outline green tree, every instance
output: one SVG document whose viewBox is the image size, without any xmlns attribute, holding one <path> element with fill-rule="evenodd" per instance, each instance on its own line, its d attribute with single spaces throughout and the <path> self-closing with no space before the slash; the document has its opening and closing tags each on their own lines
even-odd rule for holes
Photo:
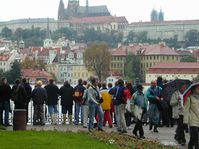
<svg viewBox="0 0 199 149">
<path fill-rule="evenodd" d="M 141 71 L 141 61 L 140 57 L 135 55 L 131 53 L 126 57 L 125 63 L 124 72 L 125 77 L 129 79 L 130 80 L 136 80 L 134 79 L 139 78 L 141 81 L 143 78 Z"/>
<path fill-rule="evenodd" d="M 185 45 L 188 46 L 198 46 L 199 44 L 199 32 L 196 30 L 191 30 L 187 32 L 185 36 Z"/>
<path fill-rule="evenodd" d="M 136 35 L 136 41 L 140 43 L 147 43 L 148 41 L 147 34 L 149 33 L 146 31 L 141 31 L 143 32 L 138 32 Z"/>
<path fill-rule="evenodd" d="M 108 46 L 105 44 L 93 44 L 87 48 L 84 53 L 84 62 L 88 70 L 93 71 L 94 71 L 99 78 L 101 80 L 107 76 L 109 71 L 111 56 L 110 51 L 109 53 Z"/>
<path fill-rule="evenodd" d="M 1 32 L 2 37 L 9 39 L 11 39 L 12 35 L 12 30 L 7 27 L 4 27 Z"/>
<path fill-rule="evenodd" d="M 11 70 L 5 73 L 5 75 L 7 79 L 10 84 L 13 84 L 15 80 L 21 78 L 21 66 L 19 62 L 15 61 L 15 63 L 14 61 L 11 67 Z"/>
<path fill-rule="evenodd" d="M 127 38 L 125 42 L 128 43 L 134 43 L 136 38 L 136 34 L 132 31 L 130 31 L 127 36 Z"/>
<path fill-rule="evenodd" d="M 187 56 L 183 56 L 180 61 L 183 62 L 197 62 L 197 58 L 192 55 L 185 55 Z"/>
</svg>

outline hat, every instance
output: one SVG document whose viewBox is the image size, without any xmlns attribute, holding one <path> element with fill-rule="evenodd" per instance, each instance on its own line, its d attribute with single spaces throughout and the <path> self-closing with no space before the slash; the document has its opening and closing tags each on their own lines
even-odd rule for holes
<svg viewBox="0 0 199 149">
<path fill-rule="evenodd" d="M 37 87 L 38 86 L 42 86 L 43 82 L 42 84 L 42 80 L 41 82 L 40 80 L 36 82 Z"/>
</svg>

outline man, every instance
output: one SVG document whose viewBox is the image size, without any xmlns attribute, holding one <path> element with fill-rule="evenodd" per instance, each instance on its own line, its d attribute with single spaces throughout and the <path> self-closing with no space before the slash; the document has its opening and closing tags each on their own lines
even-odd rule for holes
<svg viewBox="0 0 199 149">
<path fill-rule="evenodd" d="M 186 84 L 182 83 L 179 85 L 179 89 L 173 93 L 171 99 L 170 104 L 172 107 L 172 117 L 173 119 L 177 119 L 177 124 L 176 133 L 174 138 L 178 141 L 179 144 L 184 145 L 185 145 L 186 142 L 185 137 L 183 125 L 183 103 L 182 105 L 183 101 L 183 94 L 186 89 Z"/>
<path fill-rule="evenodd" d="M 57 105 L 59 91 L 59 87 L 58 89 L 57 85 L 54 84 L 54 80 L 52 79 L 51 79 L 49 80 L 49 84 L 44 87 L 46 89 L 47 95 L 47 100 L 46 104 L 48 105 L 48 111 L 50 115 L 51 119 L 51 124 L 55 125 L 57 124 L 56 120 L 57 122 L 57 112 L 58 114 Z"/>
<path fill-rule="evenodd" d="M 91 83 L 92 85 L 88 88 L 88 92 L 89 108 L 89 123 L 88 130 L 91 131 L 93 130 L 94 126 L 94 121 L 95 113 L 97 113 L 98 117 L 98 131 L 103 131 L 102 127 L 103 125 L 102 123 L 103 119 L 103 111 L 101 106 L 100 103 L 101 96 L 98 85 L 98 79 L 94 77 L 92 78 L 91 79 Z"/>
<path fill-rule="evenodd" d="M 83 99 L 82 98 L 84 93 L 85 87 L 83 85 L 83 80 L 81 79 L 78 80 L 78 85 L 74 88 L 75 92 L 74 92 L 75 108 L 75 120 L 74 124 L 77 125 L 79 124 L 79 113 L 81 116 L 81 124 L 83 124 L 83 116 L 82 103 Z"/>
<path fill-rule="evenodd" d="M 161 94 L 162 88 L 158 86 L 157 87 L 156 81 L 151 81 L 151 85 L 148 89 L 146 93 L 147 99 L 148 97 L 149 105 L 149 124 L 150 122 L 149 130 L 152 130 L 153 126 L 154 126 L 154 127 L 153 131 L 157 133 L 158 132 L 157 128 L 159 123 L 159 112 L 157 103 L 158 105 L 161 99 L 162 101 L 161 96 Z"/>
<path fill-rule="evenodd" d="M 45 125 L 44 120 L 44 104 L 47 98 L 47 94 L 45 89 L 43 88 L 42 87 L 42 81 L 37 81 L 36 86 L 32 93 L 32 97 L 34 109 L 33 120 L 33 125 L 38 125 L 36 124 Z"/>
<path fill-rule="evenodd" d="M 126 123 L 125 119 L 125 115 L 126 101 L 122 100 L 124 99 L 124 91 L 126 88 L 124 86 L 124 81 L 121 79 L 118 80 L 118 85 L 115 89 L 114 97 L 115 111 L 117 124 L 118 128 L 117 129 L 118 131 L 123 133 L 127 133 Z"/>
<path fill-rule="evenodd" d="M 9 119 L 10 105 L 11 91 L 11 87 L 7 84 L 7 80 L 6 78 L 2 78 L 1 80 L 0 89 L 0 125 L 3 125 L 3 110 L 4 112 L 4 124 L 7 128 L 7 126 L 12 126 L 9 123 Z"/>
</svg>

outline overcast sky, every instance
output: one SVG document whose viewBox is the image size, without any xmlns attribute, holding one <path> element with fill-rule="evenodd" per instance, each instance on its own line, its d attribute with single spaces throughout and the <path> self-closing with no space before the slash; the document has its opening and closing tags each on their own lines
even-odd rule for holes
<svg viewBox="0 0 199 149">
<path fill-rule="evenodd" d="M 153 8 L 158 10 L 162 9 L 165 15 L 165 20 L 182 20 L 199 19 L 199 0 L 89 0 L 89 5 L 107 5 L 109 10 L 112 15 L 121 16 L 125 16 L 129 22 L 146 21 L 150 21 L 150 13 Z M 23 18 L 53 18 L 57 19 L 57 13 L 59 2 L 61 0 L 0 0 L 0 21 L 4 21 Z M 87 0 L 80 0 L 80 5 L 85 6 Z M 66 8 L 68 0 L 63 0 Z"/>
</svg>

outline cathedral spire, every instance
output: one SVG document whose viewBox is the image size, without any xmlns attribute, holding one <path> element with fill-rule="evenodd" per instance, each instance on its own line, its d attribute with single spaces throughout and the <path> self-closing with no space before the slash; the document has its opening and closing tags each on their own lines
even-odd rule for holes
<svg viewBox="0 0 199 149">
<path fill-rule="evenodd" d="M 86 8 L 90 7 L 89 6 L 89 2 L 90 1 L 86 0 Z"/>
<path fill-rule="evenodd" d="M 64 20 L 65 16 L 65 7 L 63 1 L 64 0 L 60 0 L 58 11 L 58 20 Z"/>
</svg>

